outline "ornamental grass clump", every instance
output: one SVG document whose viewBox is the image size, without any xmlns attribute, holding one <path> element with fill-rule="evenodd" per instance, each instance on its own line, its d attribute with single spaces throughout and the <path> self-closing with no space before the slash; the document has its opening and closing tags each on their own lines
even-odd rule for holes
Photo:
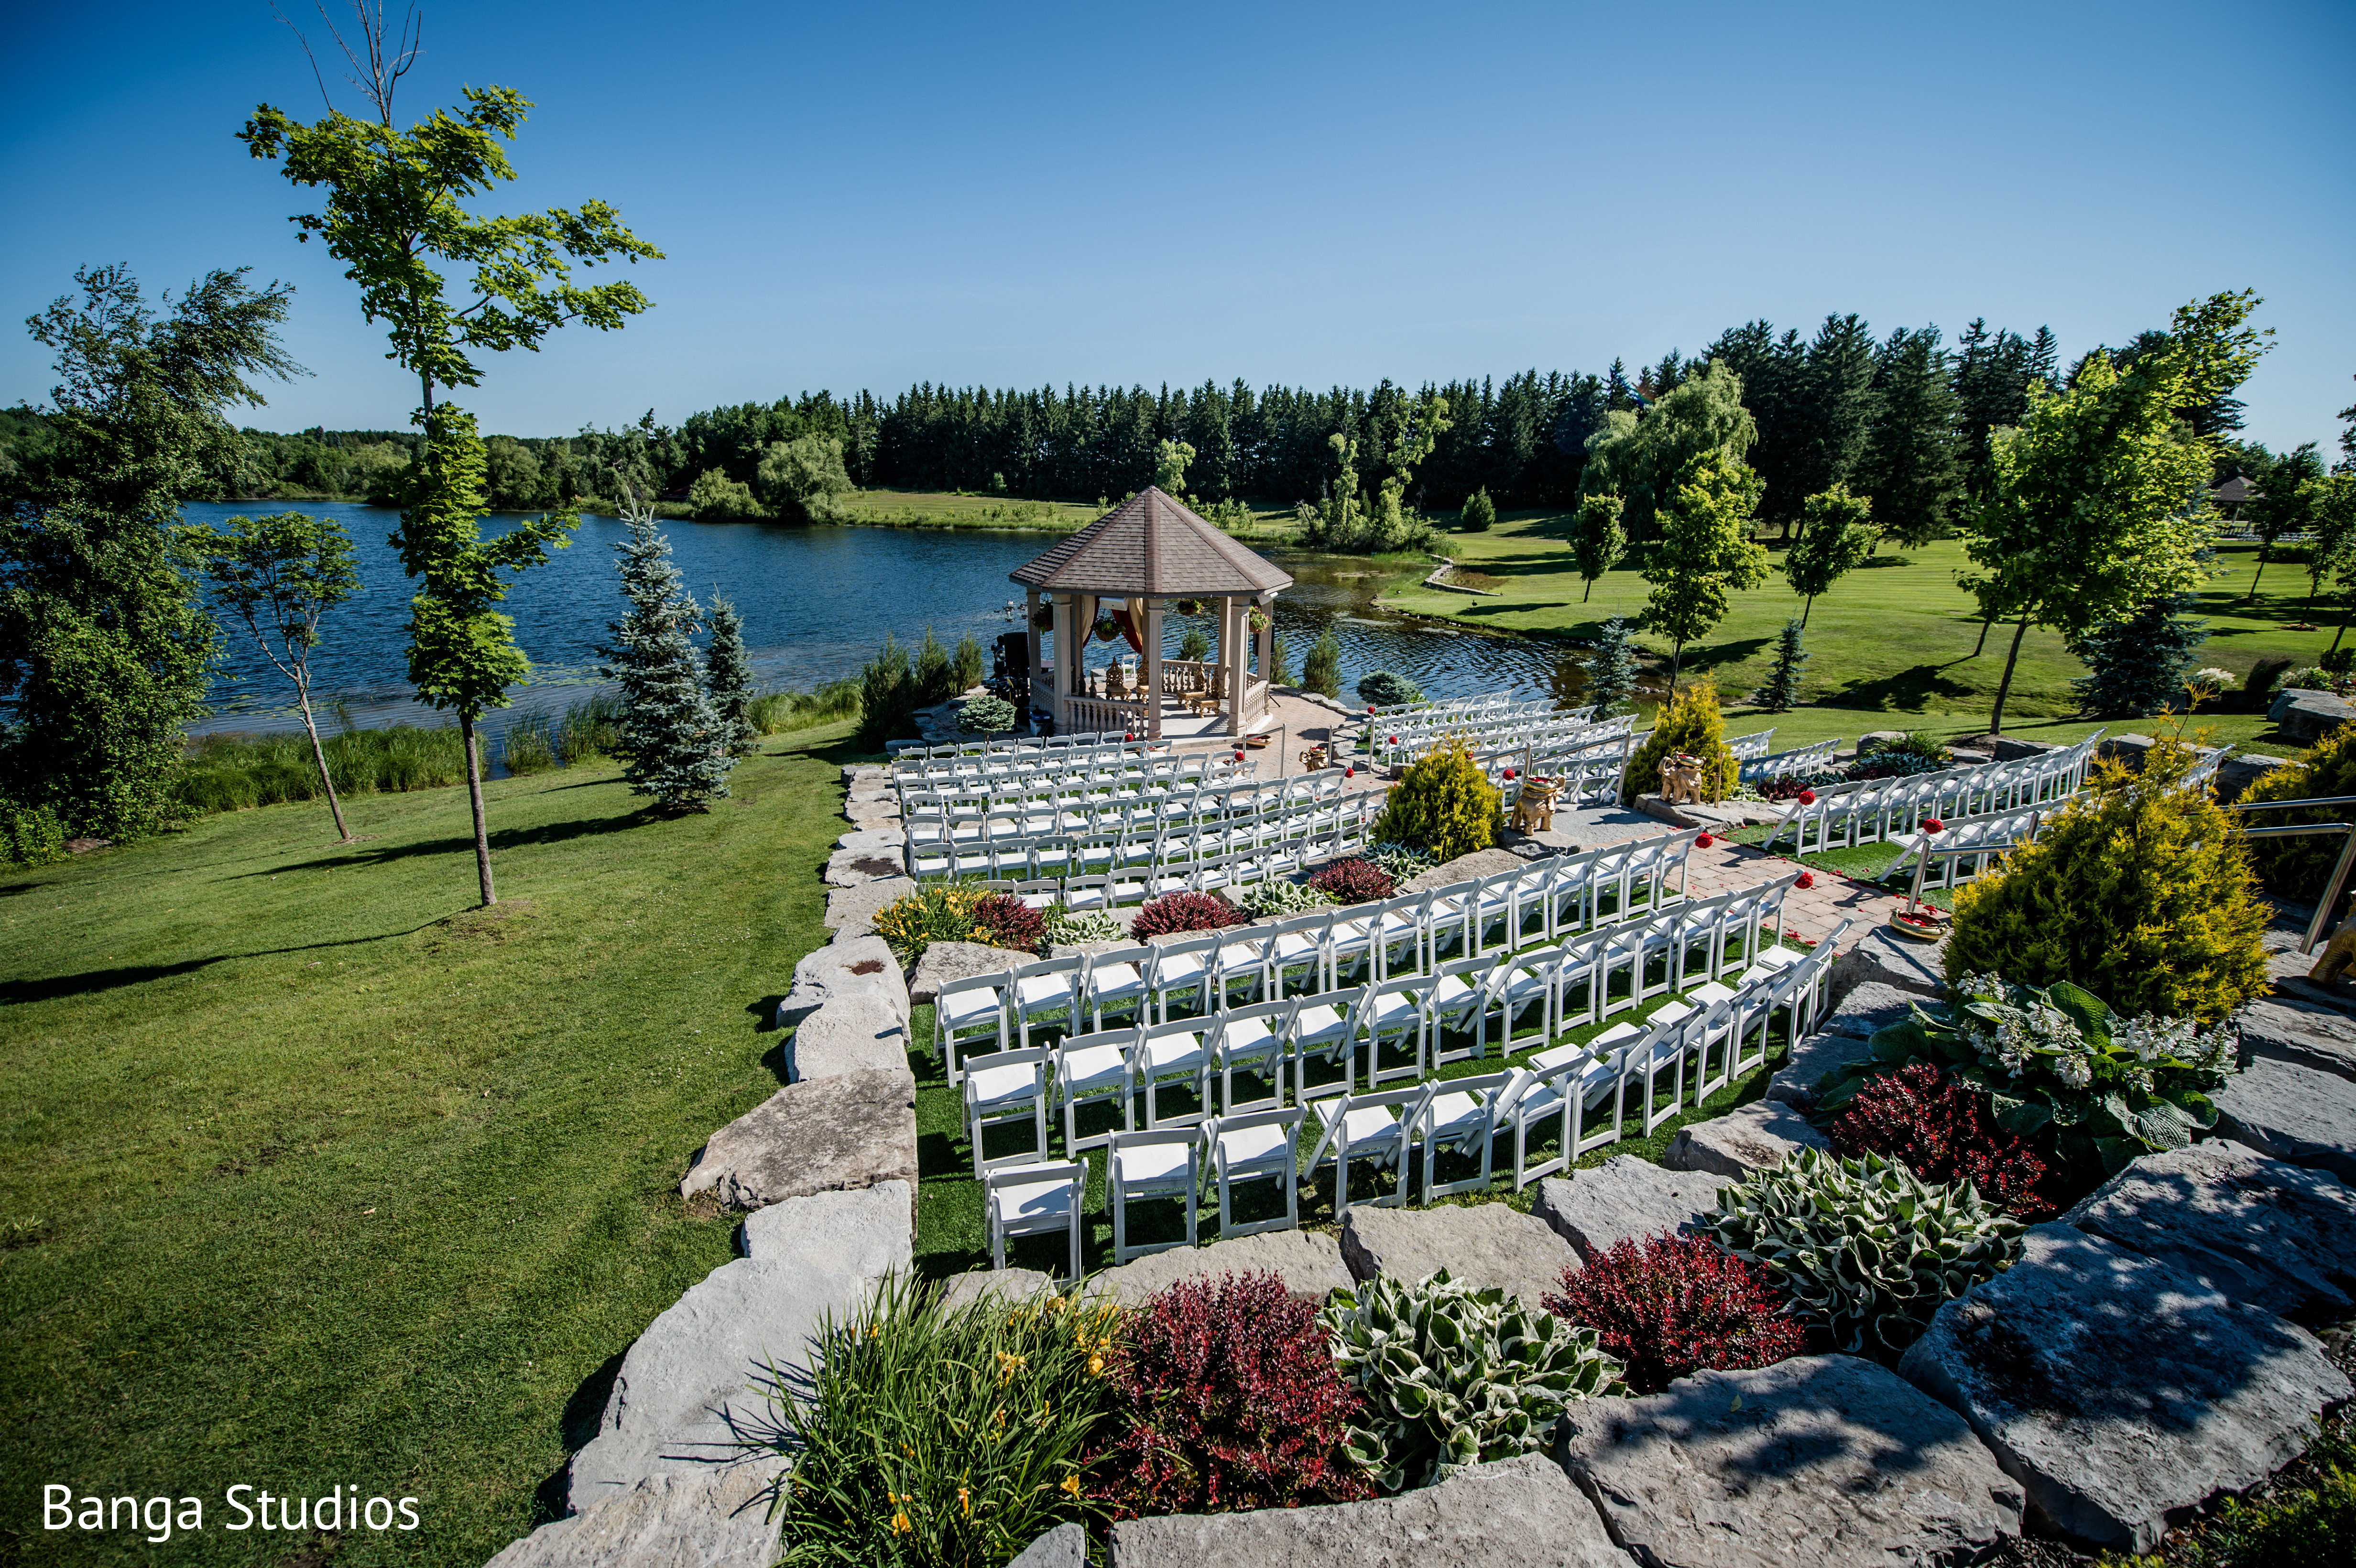
<svg viewBox="0 0 2356 1568">
<path fill-rule="evenodd" d="M 1102 1519 L 1104 1509 L 1085 1494 L 1085 1454 L 1102 1434 L 1111 1398 L 1108 1375 L 1119 1309 L 1044 1295 L 1019 1304 L 989 1295 L 958 1308 L 938 1306 L 928 1282 L 900 1273 L 887 1277 L 863 1308 L 822 1325 L 806 1393 L 791 1374 L 771 1372 L 777 1431 L 772 1445 L 793 1461 L 781 1488 L 783 1563 L 798 1568 L 1008 1563 L 1039 1534 L 1065 1520 Z"/>
<path fill-rule="evenodd" d="M 1454 739 L 1408 766 L 1390 792 L 1384 811 L 1371 827 L 1371 837 L 1408 844 L 1443 862 L 1494 845 L 1503 812 L 1501 791 L 1488 780 L 1462 739 Z"/>
<path fill-rule="evenodd" d="M 2010 1265 L 2020 1255 L 2023 1224 L 1993 1207 L 1970 1187 L 1924 1181 L 1902 1166 L 1872 1154 L 1852 1161 L 1803 1147 L 1775 1168 L 1759 1171 L 1740 1185 L 1722 1189 L 1710 1220 L 1719 1242 L 1738 1256 L 1765 1265 L 1804 1318 L 1822 1328 L 1837 1350 L 1892 1361 L 1921 1335 L 1943 1303 Z"/>
<path fill-rule="evenodd" d="M 1331 862 L 1311 876 L 1308 885 L 1330 902 L 1351 905 L 1390 898 L 1397 886 L 1385 869 L 1362 858 L 1349 858 Z"/>
<path fill-rule="evenodd" d="M 2269 987 L 2262 937 L 2273 912 L 2257 898 L 2249 847 L 2233 816 L 2218 806 L 2206 788 L 2186 783 L 2198 759 L 2179 731 L 2162 726 L 2139 773 L 2098 763 L 2093 783 L 2041 823 L 2035 841 L 2010 850 L 1997 868 L 1957 890 L 1944 965 L 1951 984 L 1965 976 L 1997 975 L 2021 986 L 2040 987 L 2069 981 L 2105 997 L 2120 1010 L 2216 1023 Z"/>
<path fill-rule="evenodd" d="M 1140 942 L 1159 934 L 1222 929 L 1244 922 L 1244 912 L 1216 894 L 1195 891 L 1178 891 L 1149 901 L 1141 908 L 1129 928 L 1133 938 Z"/>
<path fill-rule="evenodd" d="M 1925 1062 L 1989 1096 L 1996 1128 L 2019 1137 L 2049 1141 L 2066 1190 L 2090 1187 L 2144 1154 L 2182 1147 L 2216 1124 L 2216 1109 L 2208 1095 L 2238 1070 L 2235 1037 L 2224 1028 L 2202 1033 L 2192 1018 L 2122 1017 L 2092 993 L 2066 982 L 2042 989 L 2008 984 L 1993 976 L 1967 975 L 1952 984 L 1957 1004 L 1928 1009 L 1916 1006 L 1912 1017 L 1876 1031 L 1866 1059 L 1826 1075 L 1815 1104 L 1820 1122 L 1844 1112 L 1871 1080 L 1912 1062 Z"/>
<path fill-rule="evenodd" d="M 1602 1349 L 1623 1363 L 1623 1381 L 1639 1395 L 1658 1392 L 1674 1380 L 1702 1370 L 1730 1370 L 1768 1365 L 1801 1353 L 1806 1335 L 1766 1267 L 1737 1257 L 1711 1239 L 1667 1234 L 1622 1240 L 1581 1266 L 1564 1270 L 1560 1290 L 1542 1297 L 1547 1309 L 1568 1321 L 1597 1329 Z"/>
<path fill-rule="evenodd" d="M 1834 1152 L 1846 1158 L 1872 1153 L 1898 1160 L 1924 1179 L 1944 1183 L 1969 1182 L 1985 1197 L 2016 1217 L 2031 1223 L 2051 1217 L 2058 1206 L 2039 1189 L 2049 1171 L 2026 1139 L 2005 1132 L 1993 1120 L 1990 1094 L 1920 1061 L 1866 1080 L 1829 1128 Z"/>
<path fill-rule="evenodd" d="M 1531 1312 L 1496 1288 L 1476 1290 L 1440 1270 L 1414 1284 L 1380 1275 L 1355 1290 L 1334 1290 L 1322 1316 L 1340 1376 L 1365 1402 L 1350 1433 L 1350 1452 L 1387 1492 L 1433 1484 L 1463 1467 L 1538 1450 L 1550 1441 L 1557 1418 L 1576 1400 L 1627 1392 L 1617 1361 L 1601 1350 L 1596 1331 L 1574 1327 L 1547 1312 Z"/>
<path fill-rule="evenodd" d="M 1361 1401 L 1339 1378 L 1314 1304 L 1295 1296 L 1273 1272 L 1182 1281 L 1156 1296 L 1122 1322 L 1109 1371 L 1118 1435 L 1091 1456 L 1089 1492 L 1118 1519 L 1173 1513 L 1211 1513 L 1358 1500 L 1375 1496 L 1374 1479 L 1347 1456 L 1348 1424 Z"/>
</svg>

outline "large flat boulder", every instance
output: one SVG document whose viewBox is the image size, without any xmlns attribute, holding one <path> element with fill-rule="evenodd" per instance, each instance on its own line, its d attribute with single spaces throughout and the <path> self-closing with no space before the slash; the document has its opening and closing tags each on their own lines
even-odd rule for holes
<svg viewBox="0 0 2356 1568">
<path fill-rule="evenodd" d="M 1789 1104 L 1764 1100 L 1740 1107 L 1726 1115 L 1682 1126 L 1665 1152 L 1662 1163 L 1672 1169 L 1709 1173 L 1739 1180 L 1756 1170 L 1778 1167 L 1794 1150 L 1804 1147 L 1829 1150 L 1829 1140 Z"/>
<path fill-rule="evenodd" d="M 1542 1296 L 1559 1289 L 1562 1275 L 1580 1262 L 1571 1244 L 1544 1220 L 1517 1212 L 1501 1201 L 1466 1205 L 1440 1204 L 1419 1210 L 1353 1206 L 1344 1221 L 1341 1241 L 1343 1257 L 1355 1280 L 1365 1281 L 1379 1274 L 1412 1283 L 1445 1267 L 1452 1279 L 1481 1289 L 1501 1288 L 1533 1311 L 1542 1310 Z"/>
<path fill-rule="evenodd" d="M 1699 1371 L 1651 1396 L 1595 1399 L 1572 1405 L 1564 1462 L 1601 1511 L 1612 1539 L 1644 1563 L 1665 1568 L 1859 1568 L 1967 1562 L 2020 1531 L 2024 1495 L 1957 1414 L 1889 1371 L 1858 1357 L 1828 1355 L 1794 1358 L 1762 1369 Z"/>
<path fill-rule="evenodd" d="M 889 828 L 902 833 L 905 839 L 905 822 L 897 805 L 890 800 L 879 801 L 871 800 L 854 801 L 845 800 L 842 816 L 856 828 L 863 830 Z"/>
<path fill-rule="evenodd" d="M 1055 1278 L 1043 1271 L 1011 1267 L 1001 1270 L 977 1270 L 949 1277 L 939 1284 L 936 1299 L 943 1310 L 954 1310 L 989 1296 L 1009 1302 L 1021 1302 L 1055 1289 Z"/>
<path fill-rule="evenodd" d="M 2266 774 L 2286 764 L 2286 759 L 2254 753 L 2241 753 L 2227 758 L 2219 767 L 2213 776 L 2214 795 L 2222 805 L 2236 801 Z"/>
<path fill-rule="evenodd" d="M 1629 1568 L 1627 1556 L 1612 1544 L 1593 1508 L 1549 1456 L 1536 1454 L 1466 1467 L 1438 1485 L 1364 1502 L 1207 1515 L 1176 1515 L 1121 1520 L 1112 1529 L 1107 1568 L 1200 1568 L 1205 1564 L 1234 1564 L 1237 1568 Z"/>
<path fill-rule="evenodd" d="M 1507 849 L 1494 848 L 1476 851 L 1437 865 L 1417 875 L 1400 887 L 1399 892 L 1419 892 L 1526 868 L 1526 861 Z"/>
<path fill-rule="evenodd" d="M 1814 1106 L 1817 1083 L 1826 1073 L 1869 1056 L 1864 1039 L 1851 1034 L 1820 1032 L 1802 1038 L 1794 1048 L 1785 1065 L 1773 1074 L 1764 1095 L 1767 1100 L 1790 1105 L 1804 1114 Z"/>
<path fill-rule="evenodd" d="M 1355 1281 L 1343 1257 L 1339 1242 L 1333 1236 L 1295 1230 L 1239 1237 L 1198 1247 L 1171 1249 L 1095 1275 L 1083 1284 L 1080 1293 L 1086 1296 L 1108 1296 L 1123 1306 L 1134 1307 L 1182 1279 L 1210 1278 L 1227 1273 L 1274 1272 L 1290 1293 L 1321 1301 L 1333 1288 L 1350 1288 Z"/>
<path fill-rule="evenodd" d="M 2310 1334 L 2257 1307 L 2239 1304 L 2169 1265 L 2056 1221 L 2030 1229 L 2020 1262 L 1944 1306 L 1899 1366 L 1901 1375 L 1959 1413 L 2027 1493 L 2033 1520 L 2051 1531 L 2097 1545 L 2146 1552 L 2172 1524 L 2220 1494 L 2253 1487 L 2300 1453 L 2321 1410 L 2352 1392 Z"/>
<path fill-rule="evenodd" d="M 1067 1522 L 1055 1527 L 1037 1537 L 1012 1560 L 1007 1568 L 1087 1568 L 1088 1538 L 1083 1526 L 1076 1522 Z"/>
<path fill-rule="evenodd" d="M 2134 1252 L 2173 1265 L 2233 1300 L 2310 1322 L 2331 1322 L 2347 1315 L 2356 1293 L 2356 1193 L 2333 1176 L 2274 1159 L 2231 1140 L 2213 1139 L 2178 1150 L 2142 1157 L 2062 1217 L 2064 1221 Z"/>
<path fill-rule="evenodd" d="M 1906 991 L 1881 980 L 1865 980 L 1848 989 L 1839 1002 L 1817 1019 L 1816 1028 L 1819 1033 L 1847 1036 L 1858 1040 L 1868 1040 L 1878 1029 L 1911 1019 L 1913 1008 L 1924 1000 L 1921 993 Z"/>
<path fill-rule="evenodd" d="M 1590 1261 L 1619 1242 L 1700 1225 L 1701 1217 L 1714 1207 L 1724 1179 L 1710 1173 L 1670 1169 L 1632 1155 L 1618 1155 L 1596 1167 L 1576 1170 L 1566 1179 L 1542 1179 L 1531 1211 L 1573 1247 L 1582 1261 Z"/>
<path fill-rule="evenodd" d="M 2281 1160 L 2329 1171 L 2345 1182 L 2356 1183 L 2356 1082 L 2267 1057 L 2257 1057 L 2211 1096 L 2219 1110 L 2218 1133 Z"/>
<path fill-rule="evenodd" d="M 824 923 L 830 929 L 841 929 L 853 935 L 873 933 L 873 917 L 884 907 L 915 891 L 916 884 L 912 878 L 899 877 L 863 882 L 854 887 L 830 889 Z"/>
<path fill-rule="evenodd" d="M 858 827 L 839 836 L 836 844 L 837 850 L 902 850 L 905 842 L 905 833 L 901 827 L 878 826 L 873 827 Z"/>
<path fill-rule="evenodd" d="M 704 1473 L 651 1475 L 581 1511 L 550 1522 L 498 1552 L 486 1568 L 768 1568 L 777 1555 L 781 1521 L 769 1518 L 769 1487 L 784 1461 L 774 1456 L 767 1461 L 709 1467 Z"/>
<path fill-rule="evenodd" d="M 895 846 L 867 848 L 841 848 L 830 853 L 822 880 L 830 888 L 849 888 L 870 882 L 905 877 L 906 868 L 900 848 Z"/>
<path fill-rule="evenodd" d="M 791 1028 L 829 1003 L 854 1000 L 876 1003 L 890 1011 L 904 1027 L 909 1020 L 910 999 L 896 959 L 884 939 L 871 933 L 835 940 L 806 955 L 797 963 L 789 992 L 778 1007 L 776 1018 L 778 1028 Z"/>
<path fill-rule="evenodd" d="M 1033 955 L 979 943 L 941 941 L 930 943 L 907 975 L 907 996 L 914 1006 L 934 1003 L 943 986 L 983 975 L 997 974 L 1033 961 Z"/>
<path fill-rule="evenodd" d="M 863 1071 L 881 1071 L 912 1077 L 907 1057 L 911 1049 L 904 991 L 898 991 L 898 971 L 891 971 L 900 1006 L 874 997 L 853 997 L 829 1002 L 802 1019 L 787 1039 L 784 1050 L 788 1084 Z"/>
<path fill-rule="evenodd" d="M 758 1457 L 757 1444 L 778 1429 L 769 1396 L 770 1368 L 787 1376 L 809 1367 L 812 1337 L 828 1313 L 841 1314 L 865 1295 L 868 1283 L 848 1275 L 825 1273 L 798 1262 L 739 1259 L 721 1265 L 655 1318 L 626 1354 L 594 1438 L 572 1456 L 568 1502 L 578 1514 L 627 1491 L 650 1475 L 708 1476 L 717 1467 Z"/>
<path fill-rule="evenodd" d="M 809 1193 L 862 1189 L 894 1179 L 915 1185 L 917 1175 L 914 1083 L 904 1068 L 899 1072 L 855 1072 L 789 1085 L 713 1135 L 680 1184 L 682 1198 L 711 1190 L 725 1209 L 750 1210 Z"/>
<path fill-rule="evenodd" d="M 2290 997 L 2262 998 L 2247 1004 L 2233 1017 L 2244 1056 L 2267 1058 L 2297 1066 L 2356 1079 L 2356 1021 L 2339 1009 Z"/>
<path fill-rule="evenodd" d="M 914 1186 L 894 1179 L 862 1189 L 819 1192 L 785 1200 L 752 1211 L 742 1225 L 744 1255 L 756 1260 L 798 1262 L 811 1268 L 871 1280 L 912 1267 Z"/>
<path fill-rule="evenodd" d="M 2310 742 L 2334 732 L 2356 714 L 2356 709 L 2342 699 L 2331 693 L 2300 688 L 2286 688 L 2277 696 L 2268 712 L 2268 720 L 2289 739 Z"/>
<path fill-rule="evenodd" d="M 1899 990 L 1935 997 L 1944 994 L 1944 981 L 1942 955 L 1945 943 L 1927 944 L 1895 935 L 1883 927 L 1876 927 L 1867 931 L 1834 961 L 1828 978 L 1826 994 L 1837 1003 L 1857 986 L 1869 982 L 1886 984 Z"/>
</svg>

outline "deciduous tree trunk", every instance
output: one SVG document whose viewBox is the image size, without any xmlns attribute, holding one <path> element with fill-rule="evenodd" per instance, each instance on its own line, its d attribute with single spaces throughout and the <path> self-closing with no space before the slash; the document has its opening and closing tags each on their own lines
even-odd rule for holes
<svg viewBox="0 0 2356 1568">
<path fill-rule="evenodd" d="M 329 804 L 340 842 L 348 843 L 353 841 L 337 797 L 308 698 L 306 683 L 298 682 L 298 703 Z"/>
<path fill-rule="evenodd" d="M 1988 734 L 2000 736 L 2003 714 L 2021 644 L 2029 620 L 2029 614 L 2025 611 L 2016 627 L 1992 713 Z"/>
<path fill-rule="evenodd" d="M 487 907 L 495 903 L 497 898 L 487 838 L 481 775 L 474 719 L 462 709 L 459 721 L 466 757 L 466 778 L 472 816 L 475 850 L 477 862 L 482 905 Z"/>
</svg>

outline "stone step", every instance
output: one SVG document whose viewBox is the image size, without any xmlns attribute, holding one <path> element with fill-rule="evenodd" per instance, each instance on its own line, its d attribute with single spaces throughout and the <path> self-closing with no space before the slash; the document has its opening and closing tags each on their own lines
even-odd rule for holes
<svg viewBox="0 0 2356 1568">
<path fill-rule="evenodd" d="M 1543 1296 L 1559 1289 L 1564 1271 L 1579 1266 L 1579 1254 L 1545 1220 L 1520 1213 L 1501 1201 L 1413 1210 L 1353 1205 L 1343 1222 L 1341 1253 L 1355 1279 L 1362 1282 L 1380 1274 L 1412 1284 L 1444 1267 L 1452 1280 L 1481 1289 L 1501 1288 L 1532 1312 L 1541 1311 Z"/>
<path fill-rule="evenodd" d="M 2356 1183 L 2356 1082 L 2266 1056 L 2258 1056 L 2211 1096 L 2219 1112 L 2217 1133 L 2289 1163 L 2329 1170 L 2344 1182 Z"/>
<path fill-rule="evenodd" d="M 1715 1173 L 1673 1170 L 1633 1155 L 1617 1155 L 1596 1167 L 1575 1170 L 1568 1177 L 1542 1179 L 1531 1211 L 1572 1246 L 1581 1260 L 1589 1262 L 1621 1241 L 1688 1230 L 1698 1232 L 1726 1180 Z"/>
</svg>

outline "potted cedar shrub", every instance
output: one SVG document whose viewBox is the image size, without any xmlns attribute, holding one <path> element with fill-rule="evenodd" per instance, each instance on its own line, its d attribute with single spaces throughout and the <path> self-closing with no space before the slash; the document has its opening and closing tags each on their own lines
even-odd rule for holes
<svg viewBox="0 0 2356 1568">
<path fill-rule="evenodd" d="M 1502 815 L 1502 793 L 1491 784 L 1462 740 L 1453 740 L 1407 767 L 1390 792 L 1383 812 L 1369 830 L 1372 840 L 1405 843 L 1430 853 L 1436 861 L 1444 862 L 1495 845 Z"/>
<path fill-rule="evenodd" d="M 1993 871 L 1965 884 L 1955 892 L 1944 965 L 1951 986 L 1968 976 L 1995 976 L 2013 984 L 2042 987 L 2066 981 L 2104 998 L 2119 1012 L 2217 1024 L 2246 1001 L 2270 991 L 2263 936 L 2274 912 L 2259 899 L 2248 841 L 2207 789 L 2183 785 L 2199 759 L 2178 726 L 2162 725 L 2136 773 L 2111 762 L 2096 763 L 2091 784 L 2042 822 L 2035 841 L 2010 850 Z"/>
</svg>

